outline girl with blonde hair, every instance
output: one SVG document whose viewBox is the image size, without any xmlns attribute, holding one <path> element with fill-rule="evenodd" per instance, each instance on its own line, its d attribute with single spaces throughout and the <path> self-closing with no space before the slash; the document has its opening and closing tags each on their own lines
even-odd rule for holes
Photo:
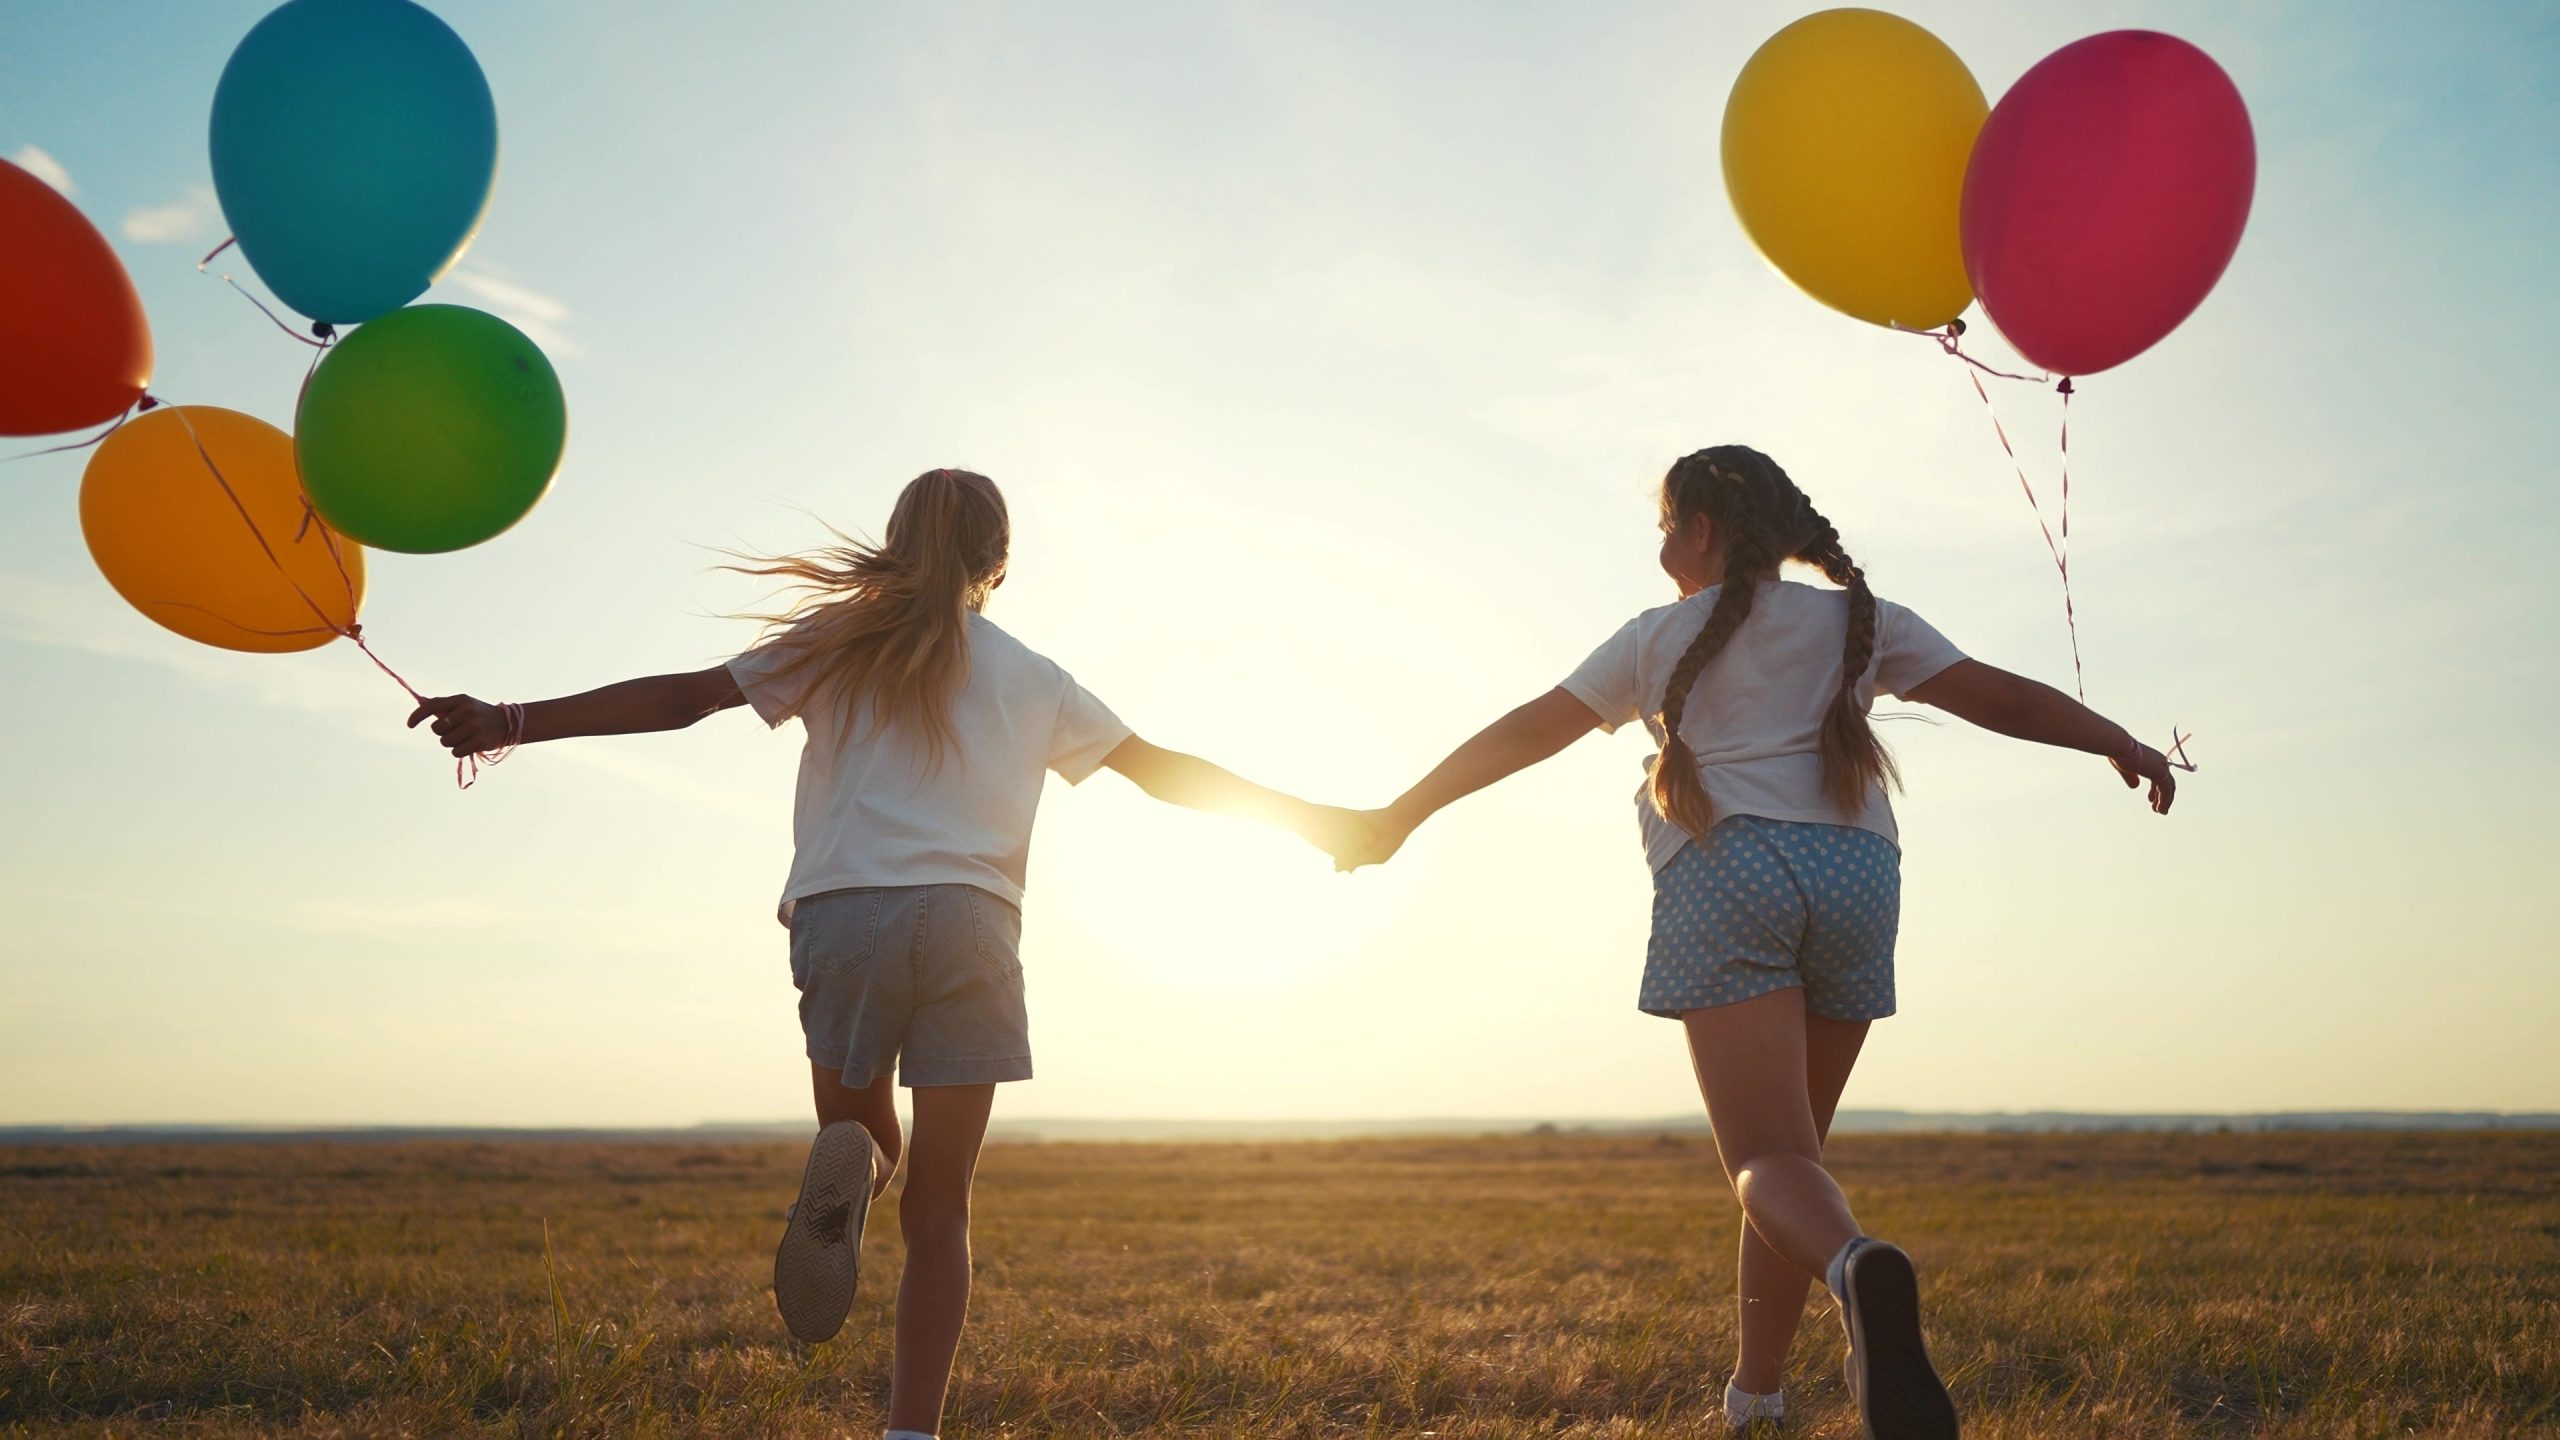
<svg viewBox="0 0 2560 1440">
<path fill-rule="evenodd" d="M 929 1440 L 938 1427 L 970 1291 L 969 1197 L 996 1085 L 1033 1075 L 1019 946 L 1028 848 L 1045 771 L 1077 784 L 1100 768 L 1114 769 L 1166 803 L 1256 817 L 1316 839 L 1339 839 L 1347 817 L 1249 783 L 1202 759 L 1150 745 L 1063 669 L 1002 630 L 982 612 L 1006 575 L 1010 536 L 1007 506 L 993 481 L 967 470 L 933 469 L 904 487 L 879 545 L 858 542 L 731 567 L 785 581 L 801 595 L 755 648 L 708 670 L 635 679 L 562 699 L 499 706 L 462 695 L 427 700 L 411 715 L 458 757 L 569 737 L 677 729 L 744 703 L 772 727 L 797 718 L 807 732 L 796 789 L 793 863 L 780 900 L 820 1126 L 775 1261 L 775 1300 L 792 1334 L 813 1344 L 833 1336 L 850 1310 L 867 1210 L 904 1161 L 908 1177 L 898 1205 L 907 1254 L 897 1305 L 888 1440 Z M 913 1135 L 900 1134 L 892 1075 L 912 1090 Z"/>
</svg>

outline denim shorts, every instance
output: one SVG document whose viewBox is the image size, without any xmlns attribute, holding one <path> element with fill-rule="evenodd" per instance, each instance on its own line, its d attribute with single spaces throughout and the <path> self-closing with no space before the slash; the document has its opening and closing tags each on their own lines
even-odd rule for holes
<svg viewBox="0 0 2560 1440">
<path fill-rule="evenodd" d="M 1656 876 L 1651 935 L 1638 1005 L 1646 1013 L 1665 1016 L 1747 1000 L 1782 988 L 1801 986 L 1808 1012 L 1839 1020 L 1875 1020 L 1895 1013 L 1894 952 L 1899 916 L 1899 850 L 1881 834 L 1854 827 L 1734 815 L 1717 822 L 1703 839 L 1689 841 Z"/>
<path fill-rule="evenodd" d="M 969 885 L 938 884 L 839 890 L 799 899 L 790 921 L 790 959 L 808 1055 L 815 1064 L 839 1068 L 845 1086 L 864 1087 L 896 1070 L 901 1083 L 909 1087 L 991 1083 L 1032 1078 L 1024 984 L 1019 955 L 1021 916 L 1016 906 Z"/>
</svg>

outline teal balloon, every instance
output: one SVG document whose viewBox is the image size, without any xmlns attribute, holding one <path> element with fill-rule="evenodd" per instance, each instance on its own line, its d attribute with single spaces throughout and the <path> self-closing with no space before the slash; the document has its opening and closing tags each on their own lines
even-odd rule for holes
<svg viewBox="0 0 2560 1440">
<path fill-rule="evenodd" d="M 409 303 L 439 277 L 472 241 L 488 203 L 499 159 L 495 108 L 485 77 L 465 43 L 437 17 L 408 0 L 291 0 L 262 19 L 237 46 L 218 83 L 211 116 L 211 161 L 216 194 L 239 248 L 260 279 L 287 305 L 316 320 L 359 324 Z"/>
<path fill-rule="evenodd" d="M 537 345 L 505 321 L 466 306 L 422 305 L 394 311 L 352 332 L 328 351 L 310 378 L 297 411 L 294 447 L 305 493 L 316 513 L 337 531 L 372 547 L 410 553 L 442 553 L 485 542 L 516 524 L 545 493 L 560 464 L 566 440 L 566 405 L 555 371 Z"/>
</svg>

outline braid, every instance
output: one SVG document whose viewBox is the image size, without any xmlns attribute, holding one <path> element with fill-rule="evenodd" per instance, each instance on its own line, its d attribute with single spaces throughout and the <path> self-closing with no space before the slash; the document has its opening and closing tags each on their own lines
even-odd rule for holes
<svg viewBox="0 0 2560 1440">
<path fill-rule="evenodd" d="M 1649 791 L 1656 813 L 1694 836 L 1703 837 L 1716 820 L 1695 753 L 1681 733 L 1686 706 L 1707 665 L 1722 651 L 1753 612 L 1759 583 L 1789 559 L 1814 565 L 1846 593 L 1848 612 L 1841 677 L 1824 718 L 1819 742 L 1824 788 L 1847 819 L 1864 809 L 1870 789 L 1900 784 L 1895 763 L 1874 732 L 1858 692 L 1878 645 L 1879 607 L 1864 575 L 1843 545 L 1837 530 L 1774 461 L 1747 446 L 1727 445 L 1700 450 L 1677 461 L 1663 479 L 1662 508 L 1666 524 L 1702 513 L 1714 521 L 1723 540 L 1724 581 L 1702 627 L 1673 667 L 1657 712 L 1663 739 Z"/>
<path fill-rule="evenodd" d="M 1695 453 L 1675 464 L 1664 485 L 1668 509 L 1709 514 L 1719 520 L 1724 542 L 1724 579 L 1705 623 L 1671 670 L 1657 716 L 1664 738 L 1652 775 L 1651 798 L 1657 813 L 1694 836 L 1703 837 L 1714 823 L 1713 805 L 1703 786 L 1695 753 L 1681 732 L 1687 702 L 1704 669 L 1752 614 L 1759 580 L 1783 558 L 1783 551 L 1770 541 L 1770 520 L 1783 512 L 1777 486 L 1792 490 L 1763 455 L 1741 447 L 1715 447 Z"/>
<path fill-rule="evenodd" d="M 1857 691 L 1877 650 L 1878 606 L 1862 570 L 1845 550 L 1835 526 L 1807 506 L 1814 528 L 1814 539 L 1793 557 L 1814 565 L 1846 592 L 1849 610 L 1840 683 L 1825 718 L 1820 741 L 1823 779 L 1830 795 L 1846 816 L 1853 817 L 1864 808 L 1867 790 L 1876 784 L 1899 786 L 1898 767 L 1875 733 Z"/>
<path fill-rule="evenodd" d="M 1659 722 L 1664 733 L 1663 748 L 1653 771 L 1651 793 L 1657 813 L 1694 836 L 1703 837 L 1714 823 L 1713 807 L 1700 778 L 1696 756 L 1681 732 L 1687 700 L 1704 669 L 1749 616 L 1756 600 L 1756 574 L 1736 574 L 1735 563 L 1743 546 L 1729 542 L 1726 552 L 1728 572 L 1706 621 L 1673 668 L 1659 712 Z"/>
</svg>

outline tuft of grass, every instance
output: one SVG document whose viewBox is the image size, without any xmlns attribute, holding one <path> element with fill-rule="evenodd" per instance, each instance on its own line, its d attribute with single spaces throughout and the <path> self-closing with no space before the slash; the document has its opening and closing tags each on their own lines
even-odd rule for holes
<svg viewBox="0 0 2560 1440">
<path fill-rule="evenodd" d="M 892 1205 L 877 1206 L 857 1309 L 839 1340 L 813 1349 L 790 1342 L 771 1309 L 768 1261 L 802 1158 L 791 1146 L 428 1142 L 0 1149 L 0 1429 L 15 1434 L 665 1436 L 877 1434 L 886 1398 L 891 1300 L 901 1256 Z M 1547 1135 L 1269 1145 L 999 1145 L 983 1160 L 977 1208 L 977 1289 L 946 1436 L 1716 1437 L 1732 1339 L 1733 1206 L 1704 1140 Z M 1868 1228 L 1904 1243 L 1922 1267 L 1932 1341 L 1976 1439 L 2560 1435 L 2560 1135 L 2512 1133 L 1844 1137 L 1832 1157 Z M 1810 1315 L 1788 1378 L 1791 1436 L 1843 1440 L 1859 1432 L 1839 1387 L 1840 1335 L 1826 1304 Z"/>
</svg>

